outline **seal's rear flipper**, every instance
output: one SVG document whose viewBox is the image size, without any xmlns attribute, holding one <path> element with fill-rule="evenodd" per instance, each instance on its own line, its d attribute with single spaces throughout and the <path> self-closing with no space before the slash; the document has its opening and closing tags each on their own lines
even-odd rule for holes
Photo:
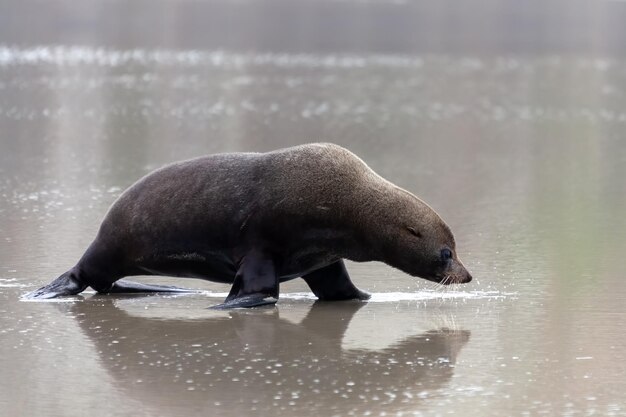
<svg viewBox="0 0 626 417">
<path fill-rule="evenodd" d="M 171 286 L 146 284 L 124 280 L 118 280 L 109 288 L 105 290 L 98 290 L 98 293 L 105 294 L 119 294 L 150 293 L 195 293 L 199 291 Z"/>
<path fill-rule="evenodd" d="M 76 276 L 72 269 L 60 276 L 49 284 L 23 296 L 21 298 L 26 300 L 49 299 L 64 296 L 75 295 L 85 290 L 87 284 L 82 283 Z"/>
<path fill-rule="evenodd" d="M 217 309 L 242 308 L 256 307 L 263 305 L 273 304 L 277 303 L 279 290 L 279 280 L 276 274 L 274 262 L 270 256 L 258 250 L 252 250 L 243 257 L 233 283 L 231 290 L 224 303 L 210 308 Z"/>
</svg>

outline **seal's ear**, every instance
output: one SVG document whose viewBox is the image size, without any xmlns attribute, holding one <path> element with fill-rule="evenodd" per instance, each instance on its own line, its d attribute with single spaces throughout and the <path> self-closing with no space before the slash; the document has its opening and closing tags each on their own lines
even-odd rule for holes
<svg viewBox="0 0 626 417">
<path fill-rule="evenodd" d="M 422 238 L 422 234 L 416 229 L 410 226 L 407 226 L 406 228 L 410 233 L 419 238 Z"/>
</svg>

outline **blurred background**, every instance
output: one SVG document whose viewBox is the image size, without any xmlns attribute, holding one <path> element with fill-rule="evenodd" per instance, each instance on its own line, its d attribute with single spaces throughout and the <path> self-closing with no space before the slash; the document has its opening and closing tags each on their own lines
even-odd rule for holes
<svg viewBox="0 0 626 417">
<path fill-rule="evenodd" d="M 442 0 L 398 1 L 376 0 L 274 0 L 264 1 L 242 0 L 169 0 L 101 1 L 89 0 L 81 2 L 28 0 L 19 2 L 2 1 L 0 35 L 3 42 L 22 46 L 48 44 L 75 44 L 116 48 L 218 49 L 245 51 L 311 53 L 351 52 L 356 53 L 440 53 L 478 54 L 486 53 L 559 54 L 624 54 L 626 6 L 620 0 L 558 0 L 517 2 L 509 0 Z"/>
<path fill-rule="evenodd" d="M 626 249 L 626 2 L 599 0 L 500 1 L 274 0 L 138 0 L 126 1 L 0 0 L 0 369 L 0 415 L 82 416 L 86 408 L 103 415 L 304 415 L 626 415 L 625 291 L 621 260 Z M 228 287 L 190 280 L 187 286 L 205 289 L 205 294 L 183 297 L 104 298 L 88 294 L 57 303 L 20 303 L 19 296 L 53 279 L 75 263 L 94 236 L 108 207 L 124 189 L 151 170 L 176 160 L 224 151 L 263 151 L 315 141 L 332 141 L 351 149 L 381 175 L 424 199 L 440 213 L 455 233 L 459 254 L 476 280 L 464 287 L 435 289 L 383 264 L 348 264 L 354 283 L 374 294 L 374 302 L 358 305 L 318 305 L 298 280 L 283 285 L 277 309 L 215 315 L 204 308 L 220 301 Z"/>
</svg>

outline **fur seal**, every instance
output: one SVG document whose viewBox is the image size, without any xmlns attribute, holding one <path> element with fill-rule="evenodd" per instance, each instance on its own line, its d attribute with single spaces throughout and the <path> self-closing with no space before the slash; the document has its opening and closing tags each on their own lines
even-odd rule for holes
<svg viewBox="0 0 626 417">
<path fill-rule="evenodd" d="M 228 153 L 211 155 L 171 164 L 148 174 L 122 193 L 106 214 L 95 239 L 74 267 L 47 285 L 25 296 L 32 300 L 78 294 L 89 286 L 101 293 L 172 292 L 189 291 L 180 288 L 136 283 L 120 279 L 131 275 L 160 275 L 198 278 L 232 285 L 229 295 L 217 308 L 251 307 L 278 302 L 280 282 L 302 277 L 320 300 L 368 299 L 370 295 L 356 288 L 349 278 L 343 259 L 360 262 L 379 260 L 412 275 L 443 284 L 468 283 L 472 278 L 457 256 L 453 234 L 437 213 L 420 199 L 379 176 L 352 152 L 335 144 L 317 143 L 286 148 L 266 153 Z"/>
</svg>

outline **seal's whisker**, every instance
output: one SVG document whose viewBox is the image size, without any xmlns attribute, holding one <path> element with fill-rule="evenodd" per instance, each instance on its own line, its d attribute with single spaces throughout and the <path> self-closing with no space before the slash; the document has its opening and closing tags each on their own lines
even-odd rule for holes
<svg viewBox="0 0 626 417">
<path fill-rule="evenodd" d="M 445 289 L 445 283 L 446 277 L 444 277 L 439 283 L 439 284 L 437 288 L 437 292 L 443 292 Z"/>
<path fill-rule="evenodd" d="M 439 286 L 438 293 L 441 294 L 442 298 L 441 296 L 442 300 L 444 298 L 443 296 L 447 291 L 446 285 L 451 277 L 450 275 L 446 275 L 442 281 L 441 281 Z"/>
</svg>

